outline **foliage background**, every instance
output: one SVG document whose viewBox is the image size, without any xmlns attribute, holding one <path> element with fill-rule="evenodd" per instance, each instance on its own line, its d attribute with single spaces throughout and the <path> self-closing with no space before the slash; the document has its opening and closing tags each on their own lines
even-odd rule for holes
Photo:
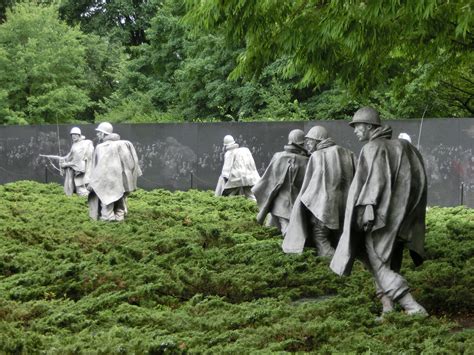
<svg viewBox="0 0 474 355">
<path fill-rule="evenodd" d="M 280 250 L 281 237 L 275 229 L 259 226 L 255 221 L 256 205 L 242 198 L 216 198 L 209 192 L 137 191 L 129 197 L 130 213 L 125 223 L 92 222 L 88 218 L 86 201 L 79 197 L 66 198 L 60 185 L 24 181 L 0 186 L 0 352 L 13 353 L 168 353 L 203 352 L 225 353 L 291 351 L 403 353 L 472 353 L 474 349 L 472 322 L 474 271 L 474 211 L 466 208 L 432 208 L 428 211 L 426 244 L 428 259 L 421 267 L 415 269 L 406 255 L 403 271 L 412 287 L 412 292 L 432 315 L 428 318 L 409 317 L 397 311 L 380 324 L 374 321 L 380 310 L 370 275 L 357 262 L 355 272 L 348 278 L 338 277 L 329 270 L 328 261 L 307 250 L 301 255 L 285 255 Z"/>
<path fill-rule="evenodd" d="M 338 119 L 348 118 L 361 105 L 374 105 L 386 118 L 471 117 L 474 111 L 473 34 L 473 4 L 467 0 L 442 1 L 434 0 L 402 2 L 396 0 L 352 1 L 288 0 L 275 1 L 233 0 L 224 2 L 217 0 L 11 0 L 0 3 L 0 77 L 3 84 L 0 90 L 0 124 L 13 124 L 110 121 L 115 122 L 147 122 Z"/>
</svg>

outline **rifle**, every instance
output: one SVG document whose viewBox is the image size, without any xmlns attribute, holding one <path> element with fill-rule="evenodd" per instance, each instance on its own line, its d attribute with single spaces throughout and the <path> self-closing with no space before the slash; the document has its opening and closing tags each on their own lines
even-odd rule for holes
<svg viewBox="0 0 474 355">
<path fill-rule="evenodd" d="M 62 168 L 60 166 L 59 168 L 53 164 L 52 159 L 60 161 L 65 158 L 62 157 L 57 155 L 47 155 L 39 154 L 40 157 L 44 157 L 48 159 L 53 168 L 59 171 L 60 175 L 63 176 L 64 172 Z"/>
<path fill-rule="evenodd" d="M 47 155 L 39 154 L 40 157 L 44 157 L 50 159 L 60 160 L 64 158 L 63 157 L 56 155 Z"/>
</svg>

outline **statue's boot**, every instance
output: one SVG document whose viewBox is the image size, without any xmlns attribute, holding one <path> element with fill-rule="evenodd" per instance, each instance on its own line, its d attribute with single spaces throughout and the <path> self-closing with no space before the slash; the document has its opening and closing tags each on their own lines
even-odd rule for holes
<svg viewBox="0 0 474 355">
<path fill-rule="evenodd" d="M 411 294 L 412 293 L 408 293 L 401 297 L 398 301 L 408 315 L 420 315 L 427 316 L 429 315 L 425 308 L 422 306 L 417 302 L 415 300 Z"/>
<path fill-rule="evenodd" d="M 331 244 L 329 239 L 331 234 L 331 230 L 324 225 L 324 223 L 312 215 L 311 218 L 311 237 L 317 249 L 318 256 L 327 257 L 331 257 L 334 255 L 335 251 Z"/>
<path fill-rule="evenodd" d="M 380 297 L 380 300 L 382 304 L 383 308 L 382 313 L 388 313 L 394 311 L 394 304 L 392 299 L 386 295 L 384 295 Z"/>
<path fill-rule="evenodd" d="M 331 245 L 327 237 L 322 235 L 315 235 L 314 237 L 314 241 L 316 245 L 318 252 L 318 256 L 328 257 L 332 257 L 334 255 L 335 251 L 335 250 Z"/>
<path fill-rule="evenodd" d="M 380 316 L 376 317 L 376 321 L 378 322 L 382 322 L 386 314 L 394 311 L 394 305 L 393 300 L 389 297 L 385 295 L 383 295 L 379 297 L 379 298 L 382 304 L 383 310 L 382 308 L 382 313 Z"/>
</svg>

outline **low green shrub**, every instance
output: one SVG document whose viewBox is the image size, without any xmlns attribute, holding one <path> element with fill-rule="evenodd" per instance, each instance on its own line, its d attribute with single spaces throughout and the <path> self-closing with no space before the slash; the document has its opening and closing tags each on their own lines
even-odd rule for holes
<svg viewBox="0 0 474 355">
<path fill-rule="evenodd" d="M 210 192 L 194 191 L 172 193 L 164 190 L 137 191 L 129 197 L 129 214 L 124 224 L 89 221 L 86 200 L 76 196 L 67 198 L 59 185 L 24 181 L 0 186 L 0 338 L 0 352 L 61 354 L 68 353 L 130 353 L 169 354 L 191 352 L 236 353 L 261 351 L 268 352 L 298 352 L 453 353 L 474 353 L 474 331 L 455 322 L 461 316 L 471 319 L 474 306 L 474 211 L 466 208 L 431 208 L 428 212 L 426 245 L 428 260 L 420 267 L 414 268 L 406 255 L 402 272 L 413 288 L 413 293 L 432 315 L 427 320 L 394 312 L 381 325 L 374 320 L 380 311 L 371 277 L 358 262 L 351 277 L 340 277 L 329 271 L 327 259 L 317 257 L 311 248 L 300 255 L 285 255 L 280 249 L 281 237 L 276 229 L 259 226 L 255 221 L 256 205 L 243 198 L 216 198 Z"/>
</svg>

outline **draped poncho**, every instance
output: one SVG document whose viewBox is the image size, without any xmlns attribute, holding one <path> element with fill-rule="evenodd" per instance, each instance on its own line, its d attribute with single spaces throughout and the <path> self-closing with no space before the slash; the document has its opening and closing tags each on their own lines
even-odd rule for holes
<svg viewBox="0 0 474 355">
<path fill-rule="evenodd" d="M 427 198 L 427 181 L 422 157 L 416 148 L 407 141 L 402 139 L 391 139 L 392 131 L 388 125 L 376 129 L 370 140 L 361 150 L 355 175 L 349 191 L 345 214 L 344 229 L 330 266 L 335 273 L 342 275 L 347 275 L 351 273 L 353 262 L 364 239 L 357 230 L 361 229 L 361 223 L 358 219 L 357 207 L 363 207 L 367 205 L 373 205 L 375 213 L 374 225 L 371 232 L 374 243 L 375 251 L 382 261 L 396 263 L 400 261 L 391 260 L 396 240 L 402 241 L 409 249 L 415 264 L 422 264 L 424 253 L 425 221 Z"/>
</svg>

